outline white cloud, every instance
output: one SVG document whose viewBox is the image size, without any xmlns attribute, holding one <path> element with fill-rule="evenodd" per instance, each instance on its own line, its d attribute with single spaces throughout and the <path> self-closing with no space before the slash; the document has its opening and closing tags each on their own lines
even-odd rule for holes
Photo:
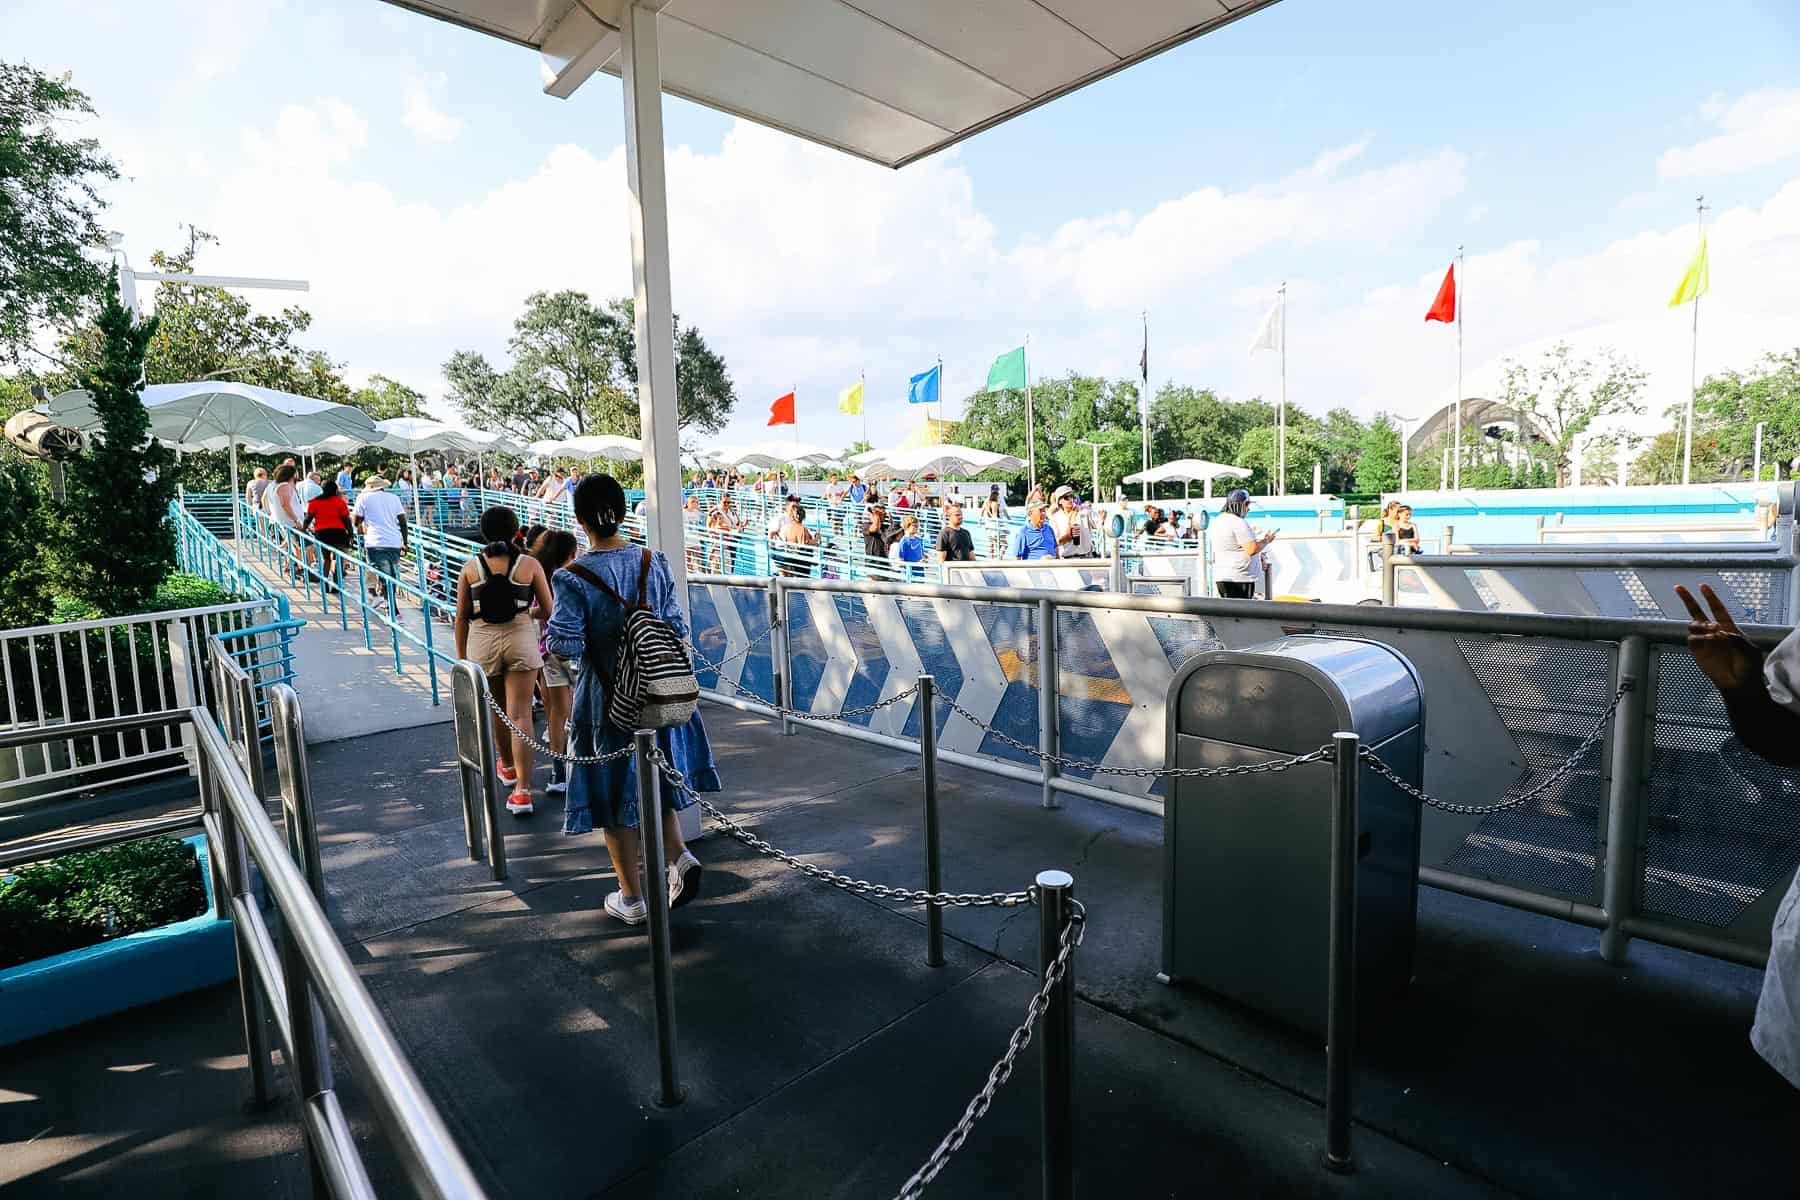
<svg viewBox="0 0 1800 1200">
<path fill-rule="evenodd" d="M 1749 93 L 1731 103 L 1715 96 L 1702 107 L 1701 116 L 1722 131 L 1693 145 L 1668 149 L 1660 156 L 1657 166 L 1661 178 L 1674 179 L 1728 175 L 1776 163 L 1800 152 L 1800 90 L 1767 89 Z"/>
<path fill-rule="evenodd" d="M 1289 397 L 1307 408 L 1420 413 L 1454 391 L 1456 333 L 1421 321 L 1445 267 L 1421 256 L 1414 232 L 1468 192 L 1468 163 L 1454 149 L 1380 162 L 1362 142 L 1339 148 L 1278 179 L 1236 190 L 1203 187 L 1140 212 L 1097 213 L 1065 220 L 1049 237 L 1009 244 L 981 208 L 973 179 L 953 152 L 894 173 L 742 122 L 711 152 L 676 146 L 667 154 L 675 307 L 724 354 L 740 387 L 739 417 L 719 440 L 761 437 L 767 400 L 798 385 L 803 438 L 834 444 L 858 437 L 861 421 L 834 413 L 836 391 L 866 370 L 873 439 L 897 438 L 920 414 L 899 402 L 907 375 L 944 356 L 948 397 L 979 386 L 991 358 L 1031 332 L 1034 369 L 1135 375 L 1140 345 L 1139 309 L 1150 305 L 1152 385 L 1171 380 L 1272 397 L 1278 385 L 1276 356 L 1244 352 L 1285 267 L 1304 264 L 1306 276 L 1290 275 Z M 347 360 L 357 379 L 378 370 L 422 390 L 442 414 L 440 364 L 459 347 L 500 355 L 524 296 L 537 289 L 576 288 L 602 299 L 631 292 L 624 154 L 559 145 L 532 171 L 451 206 L 370 181 L 360 161 L 380 135 L 347 103 L 327 100 L 284 108 L 271 125 L 216 144 L 207 188 L 134 188 L 133 207 L 154 214 L 163 190 L 176 189 L 182 206 L 165 220 L 190 219 L 221 236 L 207 269 L 311 279 L 312 342 Z M 1663 307 L 1692 249 L 1693 228 L 1684 221 L 1557 257 L 1517 227 L 1510 241 L 1472 247 L 1465 278 L 1466 360 L 1472 395 L 1487 363 L 1563 334 L 1619 348 L 1656 372 L 1655 406 L 1686 387 L 1687 313 Z M 1712 228 L 1712 283 L 1701 318 L 1701 366 L 1743 365 L 1800 326 L 1800 178 L 1759 205 L 1723 210 Z M 1365 272 L 1370 246 L 1394 266 L 1372 280 Z"/>
<path fill-rule="evenodd" d="M 1272 184 L 1230 193 L 1212 186 L 1160 204 L 1138 219 L 1122 213 L 1066 222 L 1044 243 L 1022 246 L 1011 258 L 1040 298 L 1070 290 L 1093 310 L 1155 302 L 1276 244 L 1302 247 L 1343 239 L 1380 244 L 1405 233 L 1465 188 L 1466 158 L 1449 148 L 1425 157 L 1352 172 L 1345 169 L 1364 158 L 1365 141 L 1322 153 L 1310 166 Z"/>
<path fill-rule="evenodd" d="M 416 80 L 408 86 L 404 100 L 403 123 L 422 142 L 440 145 L 448 144 L 459 138 L 463 125 L 462 120 L 445 113 L 434 105 L 430 90 L 424 80 Z M 442 87 L 443 77 L 438 76 L 437 85 Z"/>
</svg>

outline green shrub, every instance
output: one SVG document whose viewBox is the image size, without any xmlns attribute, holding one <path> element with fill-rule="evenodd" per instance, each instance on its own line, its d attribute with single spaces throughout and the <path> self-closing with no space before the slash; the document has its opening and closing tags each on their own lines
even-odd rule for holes
<svg viewBox="0 0 1800 1200">
<path fill-rule="evenodd" d="M 198 916 L 208 907 L 195 849 L 179 839 L 162 837 L 66 856 L 22 870 L 17 876 L 0 882 L 0 969 Z"/>
<path fill-rule="evenodd" d="M 141 612 L 154 613 L 235 603 L 243 598 L 200 576 L 178 573 L 171 575 L 160 584 L 155 594 Z M 57 597 L 52 618 L 53 624 L 99 619 L 104 615 L 91 603 L 68 597 Z"/>
</svg>

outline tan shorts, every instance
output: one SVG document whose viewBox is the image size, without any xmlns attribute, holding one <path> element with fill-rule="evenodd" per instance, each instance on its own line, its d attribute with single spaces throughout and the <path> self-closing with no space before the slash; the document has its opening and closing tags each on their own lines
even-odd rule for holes
<svg viewBox="0 0 1800 1200">
<path fill-rule="evenodd" d="M 497 624 L 476 619 L 472 621 L 468 639 L 468 656 L 491 678 L 510 672 L 535 672 L 544 665 L 538 646 L 536 623 L 526 617 L 519 616 L 508 622 Z"/>
<path fill-rule="evenodd" d="M 556 687 L 567 688 L 575 686 L 574 672 L 566 660 L 553 653 L 546 653 L 543 657 L 543 682 L 546 687 Z"/>
</svg>

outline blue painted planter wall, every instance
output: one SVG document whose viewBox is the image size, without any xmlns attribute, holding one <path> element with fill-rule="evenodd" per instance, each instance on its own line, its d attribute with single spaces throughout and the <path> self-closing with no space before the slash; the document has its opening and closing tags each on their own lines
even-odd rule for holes
<svg viewBox="0 0 1800 1200">
<path fill-rule="evenodd" d="M 205 836 L 184 839 L 194 846 L 210 909 L 199 916 L 158 929 L 141 932 L 0 971 L 0 1045 L 11 1044 L 234 978 L 236 969 L 231 923 L 219 915 Z"/>
</svg>

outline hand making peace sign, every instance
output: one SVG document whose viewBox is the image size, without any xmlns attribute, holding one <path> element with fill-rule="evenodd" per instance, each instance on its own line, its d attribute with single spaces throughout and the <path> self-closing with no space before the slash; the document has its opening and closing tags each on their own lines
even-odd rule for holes
<svg viewBox="0 0 1800 1200">
<path fill-rule="evenodd" d="M 1688 589 L 1678 585 L 1675 590 L 1690 614 L 1688 645 L 1697 666 L 1722 690 L 1732 690 L 1755 684 L 1760 677 L 1765 656 L 1739 630 L 1729 610 L 1709 585 L 1702 584 L 1699 590 L 1713 613 L 1710 618 Z"/>
</svg>

